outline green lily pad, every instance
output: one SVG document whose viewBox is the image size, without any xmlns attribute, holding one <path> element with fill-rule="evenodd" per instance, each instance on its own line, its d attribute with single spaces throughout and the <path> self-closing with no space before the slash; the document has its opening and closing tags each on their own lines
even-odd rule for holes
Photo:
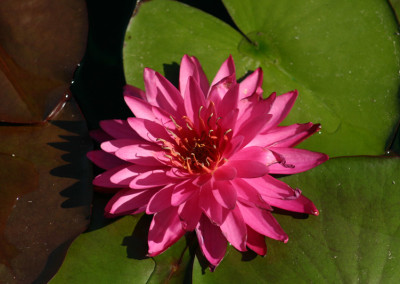
<svg viewBox="0 0 400 284">
<path fill-rule="evenodd" d="M 142 3 L 137 13 L 132 19 L 127 31 L 124 53 L 124 64 L 127 82 L 138 87 L 143 87 L 143 67 L 150 67 L 166 75 L 176 72 L 182 55 L 186 53 L 198 57 L 210 81 L 223 61 L 232 53 L 237 69 L 237 77 L 241 77 L 250 71 L 262 66 L 264 73 L 264 92 L 266 96 L 272 92 L 283 93 L 297 88 L 301 95 L 285 123 L 309 122 L 320 122 L 323 128 L 319 134 L 306 141 L 302 147 L 327 153 L 331 156 L 356 155 L 364 154 L 375 155 L 383 154 L 398 120 L 399 102 L 397 94 L 400 82 L 398 74 L 400 53 L 396 19 L 390 6 L 386 1 L 347 1 L 343 0 L 327 3 L 319 1 L 291 1 L 255 0 L 249 1 L 229 0 L 223 1 L 240 32 L 216 18 L 186 5 L 171 1 L 153 1 Z"/>
<path fill-rule="evenodd" d="M 228 254 L 213 274 L 206 270 L 203 275 L 201 266 L 195 261 L 193 275 L 194 283 L 359 283 L 397 283 L 400 279 L 400 272 L 398 268 L 400 264 L 400 179 L 398 174 L 400 170 L 400 159 L 358 157 L 360 158 L 340 158 L 331 160 L 309 172 L 284 178 L 285 182 L 303 189 L 305 194 L 312 199 L 320 211 L 319 217 L 311 216 L 306 219 L 296 219 L 288 215 L 274 214 L 289 236 L 289 242 L 285 244 L 267 239 L 268 251 L 266 257 L 253 256 L 253 260 L 245 261 L 245 257 L 232 248 L 228 249 Z"/>
<path fill-rule="evenodd" d="M 315 283 L 329 282 L 394 283 L 400 280 L 400 233 L 399 229 L 400 223 L 400 158 L 366 157 L 335 158 L 308 172 L 283 178 L 290 186 L 302 188 L 304 194 L 313 200 L 320 211 L 320 216 L 310 216 L 299 214 L 290 214 L 280 211 L 274 214 L 290 238 L 287 245 L 267 238 L 268 253 L 264 258 L 250 252 L 241 254 L 230 246 L 224 259 L 213 274 L 196 259 L 192 263 L 194 256 L 202 257 L 190 241 L 190 234 L 153 260 L 145 258 L 147 233 L 150 217 L 128 216 L 100 229 L 90 231 L 80 236 L 71 246 L 61 270 L 55 277 L 52 283 L 78 282 L 125 283 L 131 281 L 138 283 L 164 283 L 169 280 L 173 283 L 187 283 L 192 279 L 194 283 Z"/>
</svg>

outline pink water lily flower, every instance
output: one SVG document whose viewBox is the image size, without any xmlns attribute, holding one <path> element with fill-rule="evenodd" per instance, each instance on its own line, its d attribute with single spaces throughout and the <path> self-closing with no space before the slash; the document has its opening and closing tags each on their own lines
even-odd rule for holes
<svg viewBox="0 0 400 284">
<path fill-rule="evenodd" d="M 102 141 L 100 150 L 89 152 L 88 156 L 94 163 L 106 170 L 92 181 L 98 187 L 115 189 L 115 194 L 104 209 L 107 217 L 141 213 L 153 214 L 148 236 L 149 256 L 155 256 L 163 252 L 189 231 L 195 231 L 201 250 L 213 269 L 220 263 L 224 256 L 228 242 L 239 251 L 250 249 L 260 255 L 266 255 L 265 236 L 284 242 L 288 242 L 288 237 L 271 213 L 275 207 L 290 211 L 318 215 L 318 211 L 312 202 L 295 189 L 275 178 L 270 174 L 295 174 L 315 167 L 328 159 L 327 155 L 293 147 L 317 131 L 320 125 L 311 123 L 278 126 L 291 110 L 298 94 L 294 91 L 278 96 L 274 93 L 264 100 L 262 96 L 262 69 L 257 69 L 240 83 L 236 82 L 235 67 L 231 56 L 224 62 L 210 85 L 197 58 L 185 55 L 180 64 L 179 90 L 160 74 L 150 69 L 144 69 L 145 92 L 132 86 L 126 86 L 124 91 L 125 101 L 135 116 L 124 120 L 107 120 L 100 123 L 103 132 L 96 131 L 92 134 Z"/>
</svg>

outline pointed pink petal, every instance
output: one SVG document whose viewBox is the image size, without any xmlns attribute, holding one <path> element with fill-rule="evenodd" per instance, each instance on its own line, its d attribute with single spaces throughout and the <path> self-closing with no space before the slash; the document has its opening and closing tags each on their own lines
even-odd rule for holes
<svg viewBox="0 0 400 284">
<path fill-rule="evenodd" d="M 257 190 L 248 183 L 247 184 L 246 180 L 254 180 L 252 179 L 234 179 L 236 180 L 232 181 L 232 185 L 234 186 L 237 193 L 237 199 L 241 201 L 243 203 L 250 206 L 262 208 L 268 210 L 272 210 L 271 206 L 263 200 L 262 196 L 259 194 Z"/>
<path fill-rule="evenodd" d="M 140 213 L 144 211 L 148 202 L 154 193 L 154 191 L 150 190 L 142 190 L 122 189 L 115 194 L 110 200 L 107 204 L 105 208 L 105 213 L 107 217 L 114 217 L 122 215 L 133 214 Z"/>
<path fill-rule="evenodd" d="M 111 140 L 104 142 L 100 145 L 101 149 L 106 152 L 112 154 L 114 154 L 120 149 L 127 146 L 136 144 L 140 144 L 144 142 L 147 142 L 142 139 L 117 139 L 115 140 Z"/>
<path fill-rule="evenodd" d="M 220 205 L 213 195 L 211 187 L 211 183 L 209 183 L 203 186 L 200 194 L 199 205 L 203 211 L 210 219 L 211 220 L 218 225 L 220 225 L 225 219 L 227 215 L 229 210 Z"/>
<path fill-rule="evenodd" d="M 212 265 L 211 269 L 213 270 L 221 261 L 225 255 L 227 242 L 221 231 L 219 227 L 214 225 L 203 215 L 201 216 L 200 222 L 196 229 L 197 236 L 200 247 L 204 255 L 210 263 Z"/>
<path fill-rule="evenodd" d="M 112 177 L 122 171 L 123 173 L 127 169 L 126 165 L 122 165 L 115 168 L 110 169 L 99 175 L 95 177 L 93 181 L 93 185 L 101 187 L 112 188 L 116 188 L 127 187 L 135 175 L 138 175 L 135 173 L 131 173 L 131 175 L 125 174 L 123 179 L 117 180 L 111 180 Z"/>
<path fill-rule="evenodd" d="M 235 207 L 235 209 L 230 211 L 227 216 L 225 220 L 221 225 L 220 228 L 222 232 L 226 238 L 234 247 L 240 251 L 247 251 L 246 246 L 247 232 L 246 225 L 239 209 Z"/>
<path fill-rule="evenodd" d="M 124 96 L 128 96 L 140 98 L 140 99 L 144 100 L 146 99 L 146 95 L 144 91 L 134 86 L 128 84 L 123 87 L 123 92 Z"/>
<path fill-rule="evenodd" d="M 237 204 L 247 225 L 259 233 L 274 239 L 286 242 L 288 241 L 288 237 L 279 224 L 269 211 L 249 206 L 242 204 L 239 201 Z"/>
<path fill-rule="evenodd" d="M 167 185 L 167 184 L 172 183 L 176 183 L 177 179 L 171 177 L 166 174 L 166 170 L 164 169 L 155 169 L 150 171 L 140 174 L 131 181 L 129 185 L 130 188 L 140 189 L 145 188 L 150 188 Z"/>
<path fill-rule="evenodd" d="M 156 192 L 150 200 L 147 206 L 146 213 L 150 215 L 164 210 L 171 206 L 171 197 L 175 186 L 173 185 L 168 185 Z"/>
<path fill-rule="evenodd" d="M 142 99 L 136 97 L 125 95 L 124 98 L 126 103 L 132 112 L 135 116 L 136 117 L 149 120 L 155 120 L 156 118 L 153 112 L 152 111 L 152 105 Z"/>
<path fill-rule="evenodd" d="M 272 206 L 280 208 L 286 210 L 290 211 L 303 213 L 315 215 L 319 215 L 319 211 L 318 210 L 313 203 L 313 202 L 306 197 L 302 195 L 299 196 L 299 197 L 295 199 L 291 199 L 287 200 L 267 197 L 262 198 Z"/>
<path fill-rule="evenodd" d="M 237 172 L 236 168 L 229 165 L 230 164 L 225 164 L 217 169 L 214 173 L 213 176 L 215 180 L 231 180 L 235 178 L 237 173 Z"/>
<path fill-rule="evenodd" d="M 200 108 L 206 106 L 205 97 L 204 93 L 202 91 L 197 83 L 193 78 L 194 77 L 189 77 L 188 82 L 188 83 L 184 92 L 184 105 L 187 117 L 193 122 L 196 127 L 197 128 L 198 128 L 199 122 L 199 116 Z"/>
<path fill-rule="evenodd" d="M 193 231 L 197 226 L 199 222 L 202 212 L 201 208 L 199 206 L 199 196 L 198 192 L 195 192 L 186 202 L 181 204 L 179 207 L 178 212 L 182 222 L 183 228 L 187 231 Z"/>
<path fill-rule="evenodd" d="M 218 107 L 218 116 L 223 117 L 224 117 L 230 112 L 238 107 L 239 87 L 238 83 L 233 83 L 233 84 L 228 90 L 222 98 L 221 102 Z"/>
<path fill-rule="evenodd" d="M 180 66 L 179 81 L 181 94 L 182 93 L 186 90 L 186 85 L 190 76 L 192 76 L 198 84 L 202 90 L 203 94 L 207 94 L 208 92 L 209 84 L 207 79 L 197 58 L 184 55 L 181 62 Z"/>
<path fill-rule="evenodd" d="M 123 165 L 124 165 L 128 164 L 124 161 L 112 155 L 101 150 L 94 150 L 96 151 L 91 151 L 87 153 L 87 157 L 96 165 L 101 168 L 106 170 L 114 168 Z"/>
<path fill-rule="evenodd" d="M 171 207 L 155 214 L 151 223 L 148 236 L 148 241 L 149 249 L 148 254 L 151 258 L 163 252 L 183 236 L 185 232 L 179 219 L 177 211 L 177 207 Z"/>
<path fill-rule="evenodd" d="M 213 81 L 210 86 L 214 86 L 215 85 L 223 79 L 229 76 L 234 75 L 235 77 L 235 67 L 233 59 L 231 55 L 230 55 L 226 61 L 224 61 L 213 80 Z"/>
<path fill-rule="evenodd" d="M 192 183 L 192 180 L 187 180 L 185 181 L 175 186 L 175 187 L 172 193 L 171 202 L 172 206 L 178 206 L 187 200 L 191 197 L 198 191 L 201 189 L 197 186 Z"/>
<path fill-rule="evenodd" d="M 273 102 L 271 108 L 269 112 L 272 116 L 272 117 L 266 126 L 266 129 L 270 129 L 277 126 L 279 124 L 284 120 L 289 113 L 293 106 L 298 94 L 297 90 L 294 91 L 290 92 L 289 92 L 276 97 L 276 98 Z"/>
<path fill-rule="evenodd" d="M 294 198 L 298 195 L 295 190 L 285 183 L 281 181 L 276 179 L 269 175 L 264 176 L 259 178 L 247 179 L 243 180 L 253 187 L 262 197 L 266 196 L 271 198 L 290 199 Z"/>
<path fill-rule="evenodd" d="M 235 189 L 229 181 L 215 181 L 214 184 L 212 191 L 214 197 L 219 204 L 226 208 L 231 210 L 235 208 L 236 204 L 237 196 L 236 190 Z"/>
<path fill-rule="evenodd" d="M 147 98 L 147 100 L 151 105 L 156 106 L 166 111 L 176 117 L 181 117 L 183 114 L 183 98 L 179 91 L 170 83 L 167 79 L 157 72 L 149 68 L 145 68 L 144 73 L 145 86 Z"/>
<path fill-rule="evenodd" d="M 126 161 L 137 164 L 142 165 L 146 165 L 153 166 L 162 165 L 160 161 L 155 158 L 155 154 L 160 152 L 164 153 L 160 146 L 154 144 L 144 143 L 139 144 L 129 145 L 119 149 L 115 154 L 118 158 Z"/>
<path fill-rule="evenodd" d="M 288 126 L 278 127 L 264 133 L 259 134 L 248 144 L 268 147 L 272 146 L 277 147 L 293 147 L 297 145 L 313 134 L 320 129 L 320 124 L 315 124 L 311 123 L 299 124 L 295 124 Z"/>
<path fill-rule="evenodd" d="M 291 148 L 279 148 L 271 147 L 270 150 L 279 155 L 283 158 L 285 163 L 277 163 L 269 166 L 270 173 L 275 174 L 291 174 L 303 172 L 315 167 L 319 165 L 330 158 L 325 154 L 301 149 Z"/>
<path fill-rule="evenodd" d="M 173 142 L 173 141 L 165 128 L 165 127 L 154 121 L 147 120 L 138 118 L 134 118 L 132 117 L 127 120 L 130 126 L 137 132 L 139 136 L 148 141 L 153 142 L 157 142 L 157 139 L 161 138 L 162 139 Z"/>
<path fill-rule="evenodd" d="M 110 176 L 110 181 L 113 183 L 120 184 L 125 186 L 129 186 L 130 182 L 136 177 L 140 174 L 150 171 L 154 170 L 156 168 L 154 167 L 139 165 L 131 165 L 124 168 Z"/>
<path fill-rule="evenodd" d="M 227 92 L 232 86 L 237 84 L 235 74 L 232 74 L 232 75 L 222 79 L 222 80 L 217 83 L 211 87 L 209 93 L 207 97 L 208 101 L 212 101 L 215 105 L 215 106 L 217 110 L 223 98 Z"/>
<path fill-rule="evenodd" d="M 247 247 L 254 251 L 256 253 L 262 256 L 266 255 L 267 251 L 267 248 L 264 235 L 260 234 L 255 231 L 250 227 L 247 226 Z"/>
<path fill-rule="evenodd" d="M 202 68 L 200 63 L 196 57 L 192 56 L 191 58 L 195 66 L 196 66 L 197 74 L 194 76 L 201 88 L 204 94 L 207 95 L 208 91 L 210 86 L 207 78 Z"/>
<path fill-rule="evenodd" d="M 266 115 L 259 116 L 255 119 L 251 119 L 246 123 L 242 124 L 239 129 L 236 130 L 236 135 L 243 136 L 244 138 L 242 144 L 242 146 L 262 146 L 265 144 L 260 144 L 252 143 L 252 140 L 258 136 L 260 132 L 265 126 L 269 121 L 271 119 L 271 115 L 264 114 Z"/>
<path fill-rule="evenodd" d="M 89 133 L 90 137 L 96 141 L 97 142 L 101 143 L 109 140 L 113 140 L 114 138 L 105 132 L 105 131 L 101 129 L 97 129 L 95 130 L 91 130 Z"/>
<path fill-rule="evenodd" d="M 263 176 L 269 172 L 269 165 L 276 163 L 277 161 L 275 157 L 272 152 L 267 149 L 261 148 L 263 147 L 251 146 L 243 149 L 233 155 L 228 161 L 228 165 L 236 168 L 237 172 L 237 177 L 246 178 L 253 178 Z"/>
<path fill-rule="evenodd" d="M 129 125 L 127 121 L 123 120 L 119 120 L 115 119 L 116 120 L 106 120 L 100 121 L 100 126 L 104 131 L 115 139 L 122 139 L 126 138 L 133 139 L 140 139 L 139 135 L 134 131 L 132 129 Z"/>
<path fill-rule="evenodd" d="M 256 92 L 258 88 L 261 88 L 263 80 L 263 73 L 261 68 L 257 68 L 253 73 L 248 76 L 240 83 L 239 96 L 239 100 L 248 97 L 252 95 Z"/>
</svg>

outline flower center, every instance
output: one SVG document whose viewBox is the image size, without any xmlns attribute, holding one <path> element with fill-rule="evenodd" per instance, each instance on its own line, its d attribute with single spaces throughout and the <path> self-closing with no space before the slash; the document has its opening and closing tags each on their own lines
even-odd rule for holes
<svg viewBox="0 0 400 284">
<path fill-rule="evenodd" d="M 180 123 L 185 126 L 179 125 L 171 115 L 170 117 L 175 126 L 175 129 L 166 128 L 168 132 L 174 140 L 174 144 L 162 139 L 157 139 L 163 143 L 163 149 L 169 152 L 165 155 L 170 161 L 172 166 L 176 167 L 191 174 L 195 174 L 212 173 L 217 167 L 222 165 L 225 161 L 222 156 L 224 150 L 231 137 L 231 129 L 223 131 L 219 123 L 221 118 L 215 118 L 214 104 L 212 102 L 209 108 L 203 112 L 202 106 L 199 110 L 198 115 L 198 120 L 194 122 L 184 115 Z"/>
</svg>

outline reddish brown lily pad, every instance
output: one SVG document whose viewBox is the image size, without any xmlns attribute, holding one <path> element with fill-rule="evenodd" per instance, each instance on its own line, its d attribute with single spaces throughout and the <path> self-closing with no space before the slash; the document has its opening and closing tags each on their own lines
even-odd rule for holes
<svg viewBox="0 0 400 284">
<path fill-rule="evenodd" d="M 53 120 L 43 124 L 21 126 L 9 125 L 0 126 L 0 162 L 2 166 L 0 172 L 0 277 L 6 283 L 31 283 L 36 280 L 41 283 L 49 280 L 59 267 L 70 243 L 75 237 L 85 230 L 89 222 L 91 195 L 91 169 L 90 164 L 85 155 L 92 145 L 87 134 L 86 124 L 74 100 L 66 101 L 61 110 L 55 115 Z"/>
<path fill-rule="evenodd" d="M 69 87 L 75 69 L 82 57 L 85 50 L 88 25 L 85 0 L 38 0 L 24 1 L 2 0 L 0 7 L 0 88 L 1 92 L 0 121 L 24 123 L 32 123 L 45 120 L 62 98 L 65 90 Z"/>
</svg>

